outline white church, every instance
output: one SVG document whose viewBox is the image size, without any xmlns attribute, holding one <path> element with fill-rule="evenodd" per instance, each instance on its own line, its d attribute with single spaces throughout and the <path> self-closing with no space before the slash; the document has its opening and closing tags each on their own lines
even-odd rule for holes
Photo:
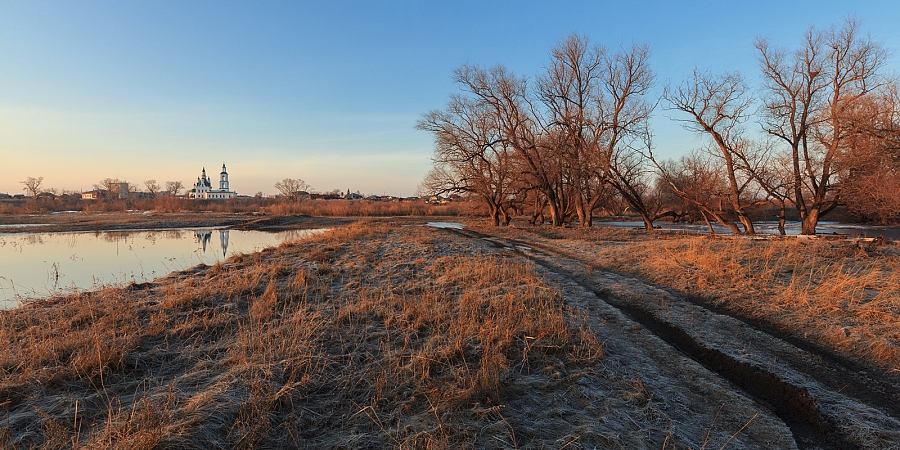
<svg viewBox="0 0 900 450">
<path fill-rule="evenodd" d="M 225 164 L 223 162 L 222 171 L 220 174 L 219 185 L 219 189 L 212 189 L 211 183 L 211 179 L 207 177 L 205 168 L 203 168 L 201 177 L 199 177 L 193 188 L 189 193 L 189 197 L 193 199 L 228 199 L 236 197 L 237 193 L 229 190 L 229 186 L 228 175 Z"/>
</svg>

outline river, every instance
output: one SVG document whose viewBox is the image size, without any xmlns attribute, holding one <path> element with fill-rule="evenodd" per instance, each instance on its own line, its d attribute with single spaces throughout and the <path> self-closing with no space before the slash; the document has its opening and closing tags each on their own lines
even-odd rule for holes
<svg viewBox="0 0 900 450">
<path fill-rule="evenodd" d="M 193 229 L 115 232 L 49 233 L 0 233 L 0 308 L 14 308 L 24 299 L 41 297 L 76 290 L 88 290 L 110 285 L 150 281 L 164 275 L 200 264 L 212 265 L 238 253 L 250 253 L 291 240 L 300 239 L 325 230 L 295 230 L 276 233 L 203 228 Z"/>
</svg>

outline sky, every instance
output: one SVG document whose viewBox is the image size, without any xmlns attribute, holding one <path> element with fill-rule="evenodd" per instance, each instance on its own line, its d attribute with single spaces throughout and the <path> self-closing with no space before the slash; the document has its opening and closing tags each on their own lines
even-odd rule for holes
<svg viewBox="0 0 900 450">
<path fill-rule="evenodd" d="M 369 194 L 411 196 L 431 166 L 433 136 L 415 129 L 415 122 L 427 111 L 443 108 L 459 88 L 452 82 L 452 71 L 464 63 L 489 67 L 501 63 L 519 75 L 531 77 L 547 65 L 550 48 L 574 32 L 613 50 L 647 43 L 659 84 L 652 94 L 658 96 L 667 82 L 676 84 L 696 68 L 710 72 L 740 71 L 753 88 L 761 81 L 752 42 L 762 36 L 778 47 L 796 50 L 809 27 L 824 29 L 855 16 L 863 30 L 894 53 L 886 69 L 900 74 L 900 8 L 892 1 L 585 1 L 290 1 L 14 1 L 0 0 L 0 193 L 21 193 L 26 177 L 44 177 L 43 187 L 74 191 L 88 190 L 103 178 L 120 178 L 142 187 L 145 180 L 180 181 L 191 187 L 204 167 L 217 179 L 222 163 L 227 164 L 232 190 L 245 195 L 277 193 L 274 184 L 284 178 L 300 178 L 322 193 L 336 189 Z M 675 113 L 657 107 L 651 122 L 656 152 L 675 159 L 702 142 L 671 119 Z"/>
</svg>

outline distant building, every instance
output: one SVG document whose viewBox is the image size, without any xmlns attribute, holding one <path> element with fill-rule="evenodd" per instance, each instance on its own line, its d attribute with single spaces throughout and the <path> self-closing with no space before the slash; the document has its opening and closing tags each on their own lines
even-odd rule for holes
<svg viewBox="0 0 900 450">
<path fill-rule="evenodd" d="M 106 199 L 110 200 L 115 199 L 127 199 L 129 196 L 129 186 L 127 182 L 117 182 L 108 184 L 109 190 L 103 189 L 95 189 L 91 191 L 83 192 L 80 195 L 83 200 L 91 200 Z"/>
<path fill-rule="evenodd" d="M 112 190 L 116 191 L 118 199 L 127 199 L 129 193 L 128 182 L 121 182 L 119 183 L 114 183 L 110 186 Z"/>
<path fill-rule="evenodd" d="M 228 175 L 225 164 L 223 162 L 222 171 L 220 174 L 219 189 L 213 189 L 211 183 L 211 179 L 207 177 L 205 169 L 203 168 L 201 177 L 199 177 L 193 188 L 189 193 L 189 198 L 196 199 L 228 199 L 236 197 L 237 193 L 229 190 L 229 184 Z"/>
</svg>

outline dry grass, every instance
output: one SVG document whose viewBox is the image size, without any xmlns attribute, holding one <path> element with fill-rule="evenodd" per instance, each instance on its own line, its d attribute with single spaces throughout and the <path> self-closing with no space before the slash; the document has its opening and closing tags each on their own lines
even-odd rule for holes
<svg viewBox="0 0 900 450">
<path fill-rule="evenodd" d="M 896 320 L 900 311 L 900 252 L 895 245 L 874 247 L 845 241 L 812 241 L 796 240 L 751 241 L 741 239 L 721 240 L 690 238 L 656 243 L 643 243 L 630 248 L 626 257 L 617 257 L 615 263 L 619 270 L 630 270 L 645 278 L 677 288 L 744 315 L 767 321 L 786 331 L 814 340 L 844 353 L 889 369 L 900 370 L 900 323 Z"/>
<path fill-rule="evenodd" d="M 595 331 L 524 261 L 476 252 L 451 239 L 422 228 L 354 225 L 305 241 L 238 257 L 214 266 L 174 275 L 146 289 L 139 287 L 109 289 L 38 302 L 19 309 L 0 312 L 0 446 L 8 448 L 282 448 L 359 448 L 363 447 L 444 448 L 470 447 L 474 439 L 501 421 L 508 377 L 553 367 L 597 364 L 603 353 Z M 538 436 L 521 437 L 510 427 L 497 429 L 502 443 L 526 446 Z"/>
<path fill-rule="evenodd" d="M 819 343 L 855 358 L 895 372 L 900 371 L 900 263 L 900 249 L 897 244 L 878 244 L 840 240 L 817 240 L 792 238 L 760 240 L 696 237 L 599 227 L 590 230 L 533 228 L 528 230 L 499 231 L 511 237 L 523 232 L 535 234 L 569 248 L 589 252 L 594 263 L 585 269 L 606 269 L 628 273 L 683 292 L 740 315 L 767 322 L 784 331 Z"/>
</svg>

